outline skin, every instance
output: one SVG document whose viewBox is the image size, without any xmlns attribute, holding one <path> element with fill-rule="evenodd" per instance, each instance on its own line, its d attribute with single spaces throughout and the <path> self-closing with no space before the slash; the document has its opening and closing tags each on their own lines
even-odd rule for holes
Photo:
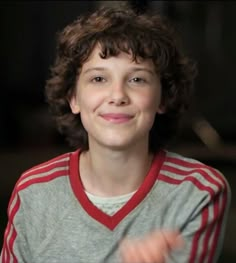
<svg viewBox="0 0 236 263">
<path fill-rule="evenodd" d="M 149 154 L 148 147 L 149 132 L 153 124 L 156 113 L 160 114 L 164 112 L 161 102 L 161 86 L 159 77 L 156 73 L 152 60 L 141 60 L 139 63 L 133 62 L 131 54 L 121 53 L 116 57 L 110 57 L 106 59 L 102 59 L 99 55 L 101 51 L 99 46 L 96 46 L 89 58 L 83 65 L 80 71 L 76 84 L 76 88 L 69 101 L 73 114 L 80 114 L 83 124 L 88 133 L 89 145 L 89 151 L 82 153 L 80 160 L 80 169 L 81 179 L 86 190 L 96 195 L 105 196 L 112 196 L 125 194 L 137 190 L 149 170 L 153 156 Z"/>
<path fill-rule="evenodd" d="M 183 240 L 180 235 L 178 231 L 171 231 L 165 230 L 161 231 L 159 230 L 146 235 L 147 236 L 137 239 L 125 239 L 121 242 L 120 247 L 120 252 L 122 260 L 122 263 L 165 263 L 167 255 L 171 252 L 171 250 L 182 248 L 184 244 Z"/>
<path fill-rule="evenodd" d="M 164 107 L 161 102 L 161 88 L 160 79 L 151 60 L 139 60 L 138 63 L 132 60 L 132 55 L 121 52 L 118 56 L 102 59 L 99 55 L 101 51 L 99 45 L 97 45 L 86 62 L 83 65 L 78 76 L 75 89 L 69 100 L 71 109 L 74 114 L 80 114 L 82 122 L 88 134 L 89 148 L 88 152 L 83 152 L 80 157 L 80 176 L 85 190 L 95 195 L 106 197 L 126 194 L 135 191 L 142 183 L 147 173 L 150 168 L 153 157 L 149 152 L 148 147 L 149 133 L 154 121 L 155 115 L 164 113 Z M 126 238 L 120 245 L 121 257 L 124 263 L 144 263 L 148 262 L 157 263 L 164 263 L 165 256 L 172 249 L 179 245 L 179 234 L 175 231 L 157 231 L 139 239 L 130 240 Z"/>
<path fill-rule="evenodd" d="M 134 143 L 138 143 L 138 139 L 142 140 L 139 147 L 147 147 L 149 132 L 153 124 L 156 113 L 162 113 L 161 98 L 161 86 L 159 76 L 155 73 L 155 69 L 151 60 L 146 60 L 139 63 L 132 62 L 132 56 L 125 53 L 121 53 L 116 57 L 112 57 L 105 59 L 100 58 L 99 54 L 101 51 L 98 45 L 92 53 L 87 61 L 83 65 L 77 81 L 75 93 L 71 100 L 71 104 L 72 112 L 76 114 L 80 112 L 83 124 L 88 133 L 89 139 L 89 147 L 98 144 L 103 147 L 109 148 L 112 150 L 126 150 L 131 148 Z"/>
</svg>

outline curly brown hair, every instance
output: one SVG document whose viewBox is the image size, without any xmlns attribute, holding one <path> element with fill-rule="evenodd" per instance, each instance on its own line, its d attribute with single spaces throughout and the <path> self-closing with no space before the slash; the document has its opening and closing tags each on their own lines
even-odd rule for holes
<svg viewBox="0 0 236 263">
<path fill-rule="evenodd" d="M 162 88 L 162 102 L 165 106 L 165 113 L 160 115 L 156 114 L 155 120 L 153 126 L 150 131 L 149 142 L 149 151 L 153 153 L 157 152 L 160 148 L 165 147 L 169 141 L 177 132 L 180 118 L 188 106 L 194 79 L 196 75 L 196 67 L 195 63 L 183 54 L 183 49 L 179 42 L 179 38 L 176 30 L 168 19 L 158 14 L 138 14 L 129 9 L 103 7 L 91 14 L 83 15 L 69 25 L 59 34 L 57 46 L 57 52 L 55 62 L 51 69 L 51 75 L 46 84 L 46 97 L 52 112 L 55 117 L 60 132 L 65 135 L 71 146 L 79 148 L 84 151 L 88 150 L 88 136 L 79 116 L 72 113 L 68 102 L 68 96 L 74 89 L 79 70 L 90 55 L 96 44 L 100 43 L 102 50 L 101 57 L 105 59 L 110 56 L 116 56 L 121 52 L 131 53 L 134 60 L 140 58 L 152 60 L 155 66 L 156 71 L 160 76 Z"/>
</svg>

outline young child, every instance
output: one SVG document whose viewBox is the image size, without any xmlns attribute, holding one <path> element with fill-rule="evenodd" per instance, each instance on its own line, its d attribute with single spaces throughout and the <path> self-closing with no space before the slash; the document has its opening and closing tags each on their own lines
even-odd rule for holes
<svg viewBox="0 0 236 263">
<path fill-rule="evenodd" d="M 174 29 L 166 20 L 158 15 L 138 15 L 128 9 L 102 8 L 92 14 L 83 16 L 66 27 L 59 35 L 56 60 L 52 68 L 52 74 L 46 85 L 46 95 L 61 132 L 66 135 L 71 145 L 75 147 L 75 151 L 67 153 L 25 171 L 18 181 L 10 199 L 8 212 L 9 220 L 6 228 L 1 256 L 1 263 L 19 262 L 32 263 L 193 263 L 216 262 L 221 251 L 230 201 L 230 189 L 226 180 L 220 172 L 200 162 L 166 150 L 167 143 L 176 132 L 180 118 L 187 107 L 196 71 L 195 66 L 183 53 Z"/>
</svg>

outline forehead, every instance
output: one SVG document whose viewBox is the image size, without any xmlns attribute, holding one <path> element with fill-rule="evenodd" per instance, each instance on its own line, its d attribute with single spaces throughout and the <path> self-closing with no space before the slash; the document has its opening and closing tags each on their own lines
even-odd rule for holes
<svg viewBox="0 0 236 263">
<path fill-rule="evenodd" d="M 135 60 L 132 52 L 128 53 L 121 51 L 115 56 L 108 56 L 104 58 L 101 46 L 98 43 L 93 49 L 87 60 L 83 63 L 82 68 L 84 69 L 95 66 L 104 65 L 108 65 L 113 62 L 116 63 L 119 61 L 125 65 L 130 66 L 130 67 L 134 66 L 139 67 L 137 66 L 143 67 L 154 70 L 155 68 L 152 60 L 150 59 L 144 59 L 138 56 Z"/>
</svg>

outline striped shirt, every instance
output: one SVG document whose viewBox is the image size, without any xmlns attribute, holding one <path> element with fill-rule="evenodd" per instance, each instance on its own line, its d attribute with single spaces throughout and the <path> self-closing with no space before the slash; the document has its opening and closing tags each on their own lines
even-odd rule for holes
<svg viewBox="0 0 236 263">
<path fill-rule="evenodd" d="M 222 248 L 231 195 L 230 188 L 226 179 L 219 171 L 196 160 L 184 157 L 178 154 L 167 151 L 161 151 L 154 157 L 152 165 L 142 184 L 132 196 L 118 211 L 111 215 L 107 214 L 92 203 L 84 191 L 79 174 L 79 162 L 80 150 L 64 154 L 49 161 L 34 167 L 22 174 L 15 186 L 8 206 L 8 222 L 5 232 L 0 262 L 5 263 L 105 263 L 121 263 L 118 247 L 121 240 L 125 237 L 140 237 L 154 230 L 163 229 L 179 229 L 185 241 L 185 248 L 171 252 L 166 263 L 213 263 L 217 261 Z"/>
</svg>

